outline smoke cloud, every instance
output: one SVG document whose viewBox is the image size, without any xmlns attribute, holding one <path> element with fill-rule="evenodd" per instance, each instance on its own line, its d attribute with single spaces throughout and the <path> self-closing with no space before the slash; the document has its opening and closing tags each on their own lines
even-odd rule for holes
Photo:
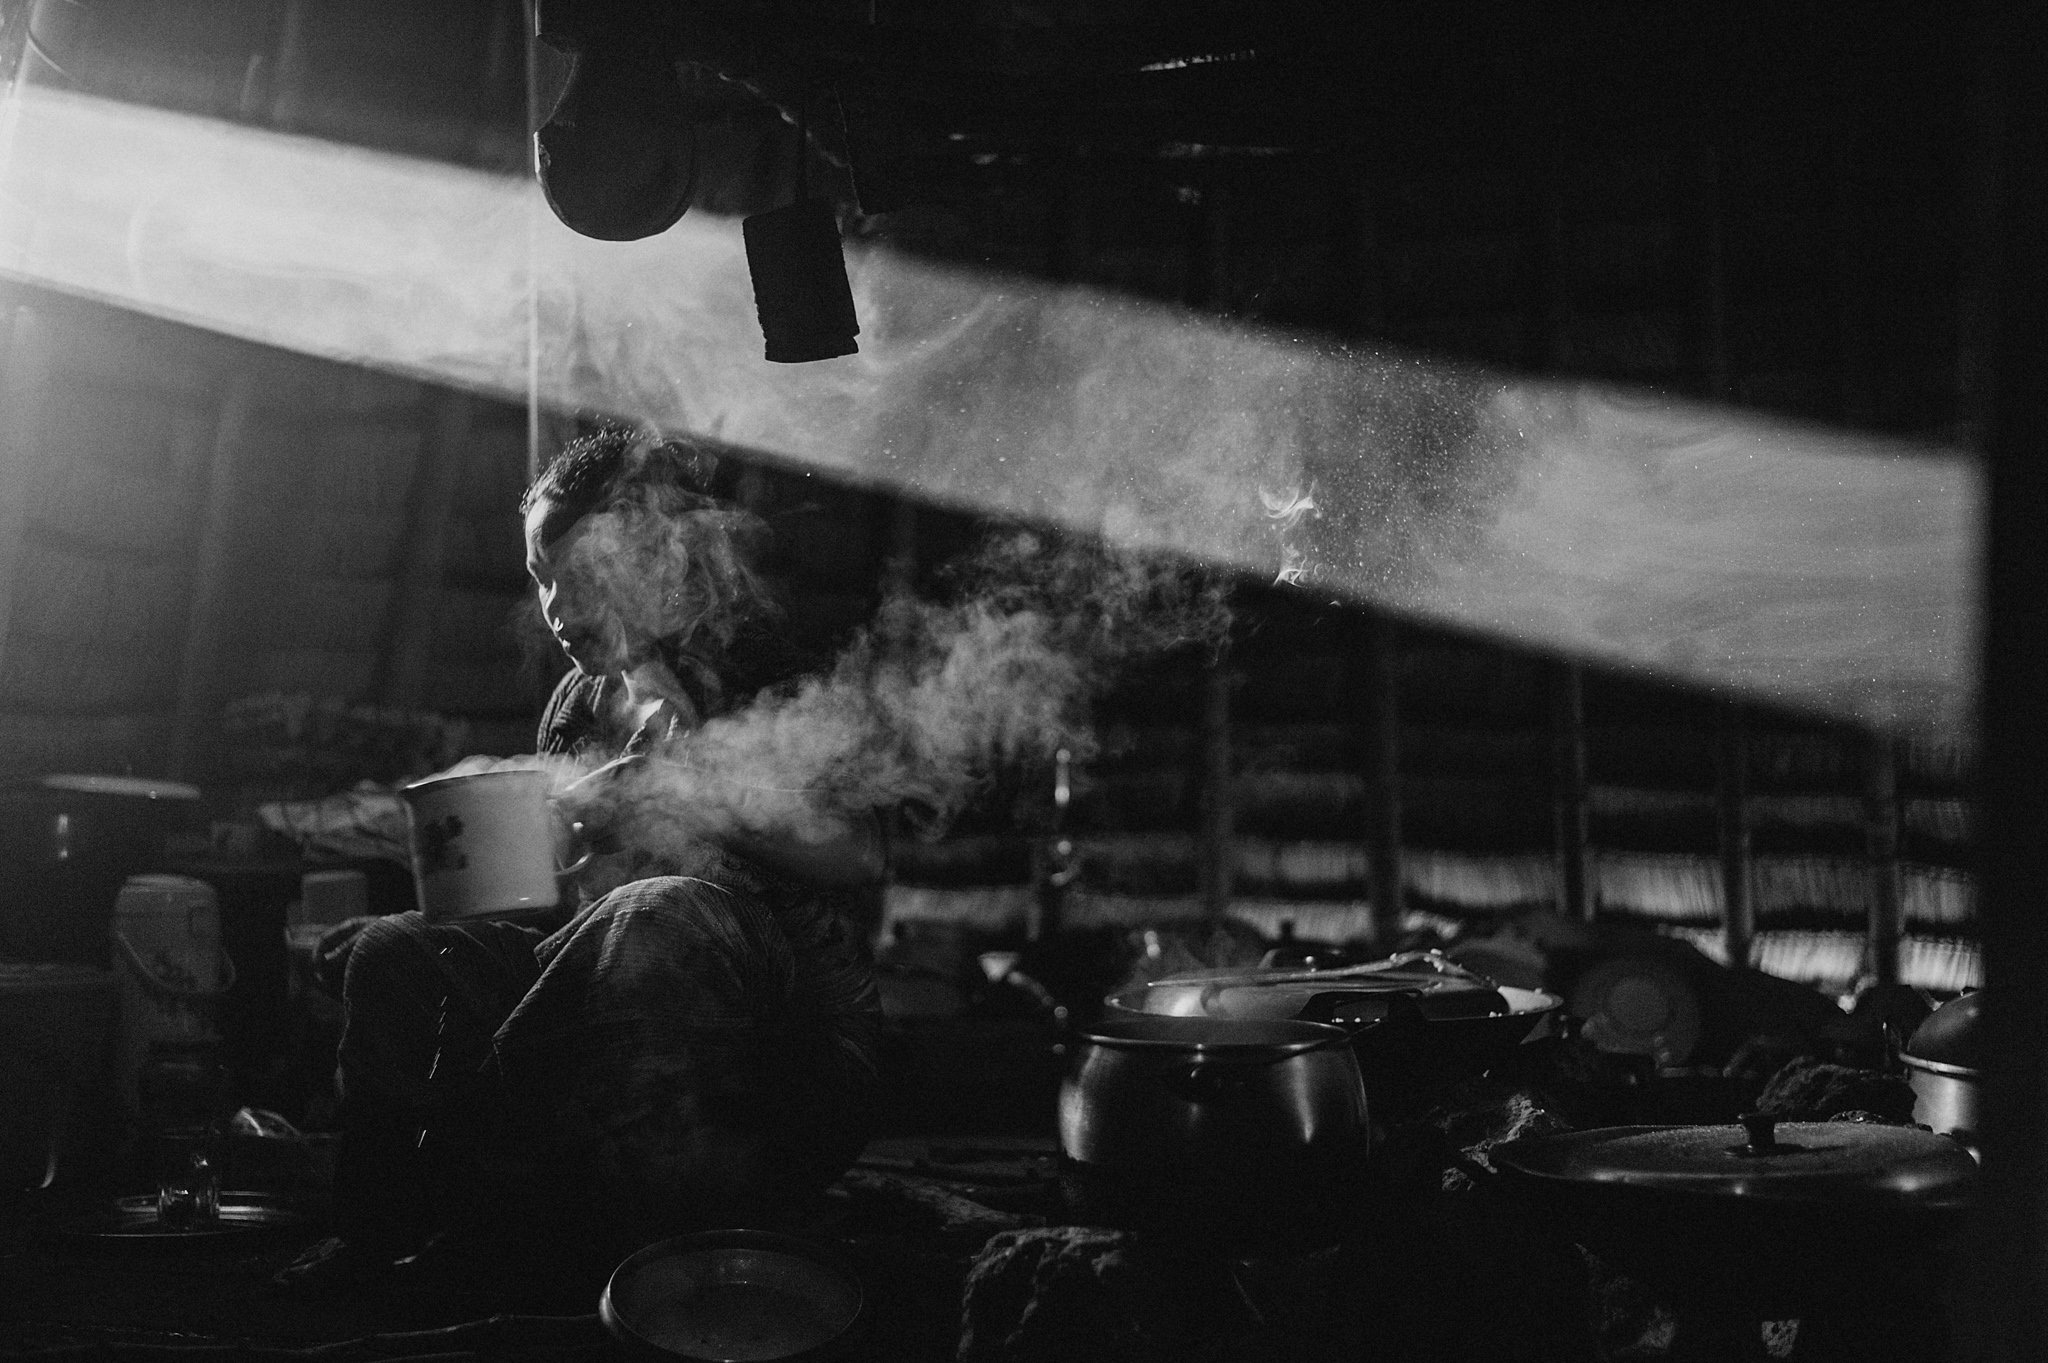
<svg viewBox="0 0 2048 1363">
<path fill-rule="evenodd" d="M 700 837 L 732 828 L 818 840 L 847 817 L 887 806 L 909 808 L 928 832 L 939 833 L 986 784 L 1006 769 L 1050 762 L 1061 748 L 1084 760 L 1092 753 L 1091 703 L 1128 666 L 1178 649 L 1220 648 L 1230 625 L 1224 584 L 1181 561 L 1115 550 L 1048 532 L 1019 531 L 998 537 L 950 573 L 942 594 L 924 598 L 899 589 L 829 670 L 707 721 L 649 754 L 576 789 L 569 806 L 585 816 L 628 825 L 631 842 L 686 868 L 700 852 Z"/>
</svg>

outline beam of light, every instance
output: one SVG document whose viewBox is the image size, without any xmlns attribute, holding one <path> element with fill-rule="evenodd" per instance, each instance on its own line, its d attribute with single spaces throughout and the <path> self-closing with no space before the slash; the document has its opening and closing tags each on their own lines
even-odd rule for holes
<svg viewBox="0 0 2048 1363">
<path fill-rule="evenodd" d="M 1410 355 L 1349 349 L 1116 296 L 943 268 L 876 248 L 848 247 L 863 330 L 860 355 L 798 367 L 764 362 L 737 222 L 693 213 L 662 236 L 631 244 L 588 241 L 533 210 L 531 182 L 28 87 L 16 91 L 0 147 L 0 274 L 274 345 L 525 399 L 637 417 L 944 506 L 1052 521 L 1132 547 L 1172 550 L 1336 599 L 1364 601 L 1575 656 L 1947 740 L 1964 733 L 1975 695 L 1981 470 L 1968 456 L 1841 436 L 1586 384 L 1513 380 Z M 1280 526 L 1266 508 L 1313 491 L 1314 511 Z"/>
</svg>

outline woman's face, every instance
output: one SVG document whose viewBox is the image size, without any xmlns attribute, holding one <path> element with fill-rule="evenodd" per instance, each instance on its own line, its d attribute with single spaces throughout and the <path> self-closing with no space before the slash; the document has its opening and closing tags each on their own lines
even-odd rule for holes
<svg viewBox="0 0 2048 1363">
<path fill-rule="evenodd" d="M 591 527 L 588 518 L 579 520 L 551 543 L 542 545 L 540 531 L 551 505 L 543 498 L 525 513 L 526 566 L 536 586 L 538 603 L 551 633 L 577 670 L 594 675 L 613 670 L 619 664 L 618 625 L 578 551 L 586 545 Z"/>
</svg>

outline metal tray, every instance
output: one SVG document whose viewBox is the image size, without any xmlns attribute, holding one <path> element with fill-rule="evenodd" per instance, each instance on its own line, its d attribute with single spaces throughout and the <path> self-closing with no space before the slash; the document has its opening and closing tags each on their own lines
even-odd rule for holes
<svg viewBox="0 0 2048 1363">
<path fill-rule="evenodd" d="M 55 1224 L 53 1236 L 68 1246 L 126 1251 L 228 1248 L 241 1249 L 303 1229 L 309 1223 L 305 1214 L 281 1198 L 261 1192 L 237 1191 L 221 1193 L 218 1219 L 207 1223 L 184 1227 L 167 1226 L 158 1219 L 155 1193 L 122 1197 Z"/>
</svg>

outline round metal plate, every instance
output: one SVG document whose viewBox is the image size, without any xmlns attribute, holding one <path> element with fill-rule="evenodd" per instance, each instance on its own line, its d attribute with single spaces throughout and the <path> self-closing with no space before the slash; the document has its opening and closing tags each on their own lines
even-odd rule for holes
<svg viewBox="0 0 2048 1363">
<path fill-rule="evenodd" d="M 849 1333 L 863 1310 L 863 1293 L 858 1278 L 837 1256 L 805 1241 L 768 1232 L 733 1229 L 681 1237 L 651 1245 L 628 1258 L 613 1274 L 600 1301 L 600 1315 L 615 1337 L 654 1357 L 710 1363 L 759 1363 L 770 1360 L 822 1357 Z"/>
</svg>

